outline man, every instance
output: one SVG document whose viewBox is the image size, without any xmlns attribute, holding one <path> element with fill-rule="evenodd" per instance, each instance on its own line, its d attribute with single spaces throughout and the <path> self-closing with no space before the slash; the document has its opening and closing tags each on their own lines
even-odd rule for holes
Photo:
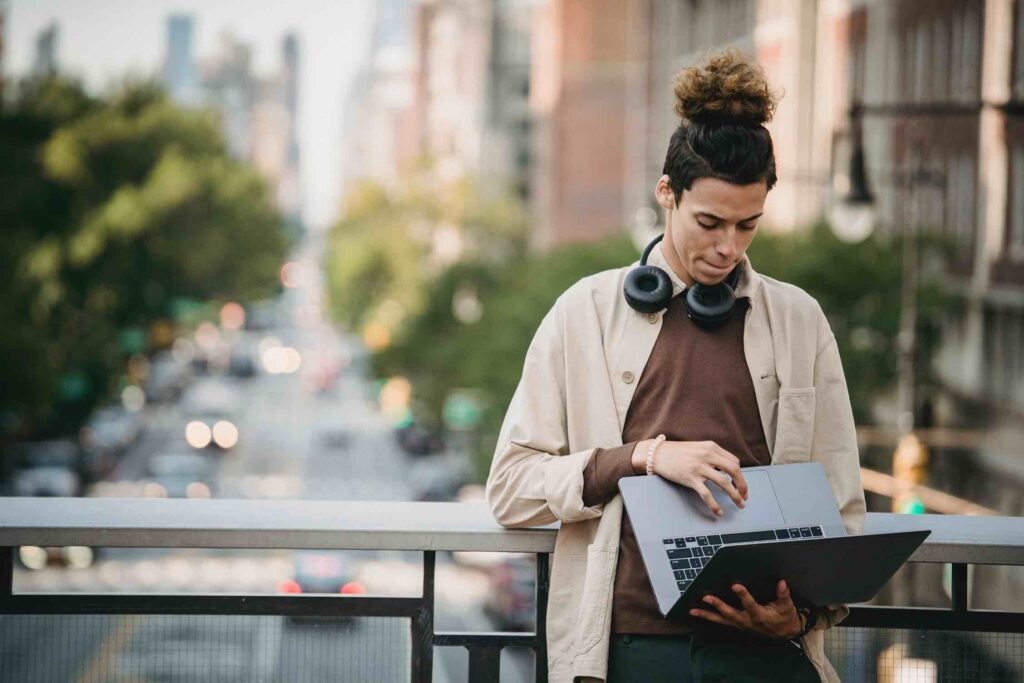
<svg viewBox="0 0 1024 683">
<path fill-rule="evenodd" d="M 798 613 L 781 581 L 775 602 L 758 606 L 742 586 L 733 587 L 745 607 L 737 611 L 713 596 L 685 622 L 667 622 L 659 613 L 616 485 L 621 476 L 660 476 L 696 490 L 714 511 L 709 486 L 719 486 L 740 506 L 747 494 L 741 466 L 813 461 L 822 462 L 849 533 L 862 530 L 864 506 L 852 413 L 835 340 L 818 303 L 800 289 L 757 274 L 745 255 L 776 177 L 771 138 L 764 126 L 776 106 L 759 68 L 731 52 L 682 73 L 675 86 L 681 122 L 671 141 L 654 197 L 665 210 L 665 240 L 646 249 L 652 271 L 624 267 L 585 278 L 563 293 L 542 322 L 526 355 L 522 378 L 505 417 L 487 485 L 487 496 L 498 523 L 512 528 L 562 521 L 553 556 L 547 629 L 550 681 L 575 681 L 839 680 L 824 656 L 823 631 L 848 613 L 842 605 Z"/>
</svg>

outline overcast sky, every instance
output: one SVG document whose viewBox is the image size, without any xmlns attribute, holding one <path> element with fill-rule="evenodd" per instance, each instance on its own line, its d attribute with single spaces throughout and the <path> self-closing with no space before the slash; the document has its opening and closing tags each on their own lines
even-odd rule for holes
<svg viewBox="0 0 1024 683">
<path fill-rule="evenodd" d="M 339 201 L 342 116 L 342 104 L 353 76 L 367 55 L 374 0 L 243 0 L 8 0 L 3 71 L 16 77 L 26 72 L 33 63 L 35 35 L 52 21 L 59 23 L 58 60 L 61 70 L 81 76 L 90 88 L 100 90 L 129 76 L 159 74 L 166 50 L 166 18 L 173 13 L 188 13 L 195 18 L 193 45 L 195 56 L 200 59 L 214 53 L 218 36 L 226 30 L 252 46 L 255 68 L 260 75 L 274 72 L 279 67 L 281 37 L 291 29 L 300 35 L 301 62 L 299 130 L 306 218 L 313 225 L 323 225 L 334 217 Z"/>
</svg>

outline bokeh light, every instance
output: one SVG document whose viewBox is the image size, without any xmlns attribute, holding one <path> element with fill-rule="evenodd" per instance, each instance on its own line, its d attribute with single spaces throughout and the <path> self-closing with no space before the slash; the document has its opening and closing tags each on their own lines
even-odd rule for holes
<svg viewBox="0 0 1024 683">
<path fill-rule="evenodd" d="M 222 420 L 215 423 L 212 430 L 212 436 L 217 445 L 225 449 L 229 449 L 235 446 L 239 439 L 239 431 L 235 425 L 228 421 Z"/>
<path fill-rule="evenodd" d="M 242 328 L 245 322 L 246 317 L 244 308 L 239 303 L 230 302 L 223 305 L 220 311 L 220 319 L 222 327 L 227 330 L 238 330 Z"/>
<path fill-rule="evenodd" d="M 200 449 L 205 448 L 211 443 L 213 436 L 210 427 L 202 421 L 194 420 L 186 424 L 185 435 L 187 443 L 194 448 Z"/>
</svg>

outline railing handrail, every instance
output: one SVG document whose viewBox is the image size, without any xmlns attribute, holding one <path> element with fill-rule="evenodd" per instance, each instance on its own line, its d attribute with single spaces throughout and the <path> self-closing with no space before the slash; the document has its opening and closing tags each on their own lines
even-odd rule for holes
<svg viewBox="0 0 1024 683">
<path fill-rule="evenodd" d="M 527 529 L 505 529 L 495 522 L 486 503 L 286 500 L 189 500 L 117 498 L 13 498 L 0 498 L 0 547 L 18 545 L 283 549 L 322 548 L 390 550 L 433 550 L 542 553 L 554 551 L 556 525 Z M 866 533 L 929 528 L 933 533 L 910 559 L 914 561 L 1012 565 L 1024 565 L 1024 517 L 868 514 L 865 529 Z"/>
</svg>

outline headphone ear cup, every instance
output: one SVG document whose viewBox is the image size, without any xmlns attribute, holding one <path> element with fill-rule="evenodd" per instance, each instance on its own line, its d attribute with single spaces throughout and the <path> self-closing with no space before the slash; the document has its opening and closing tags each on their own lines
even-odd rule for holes
<svg viewBox="0 0 1024 683">
<path fill-rule="evenodd" d="M 671 280 L 667 273 L 658 267 L 649 265 L 641 265 L 634 268 L 627 274 L 624 284 L 624 295 L 627 302 L 632 308 L 642 313 L 652 313 L 657 312 L 665 308 L 672 297 L 673 288 Z"/>
<path fill-rule="evenodd" d="M 733 288 L 724 282 L 706 287 L 698 282 L 686 290 L 686 303 L 688 316 L 699 326 L 704 329 L 711 330 L 716 329 L 725 323 L 731 317 L 735 304 L 735 294 Z"/>
</svg>

